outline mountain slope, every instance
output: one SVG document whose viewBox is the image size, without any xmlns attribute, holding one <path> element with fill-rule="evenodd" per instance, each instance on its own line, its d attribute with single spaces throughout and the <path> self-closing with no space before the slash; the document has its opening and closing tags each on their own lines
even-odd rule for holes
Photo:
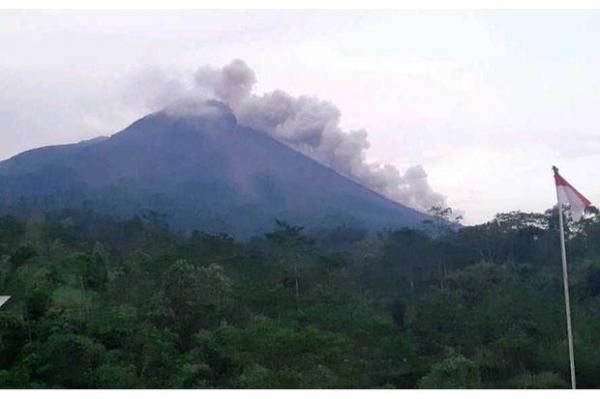
<svg viewBox="0 0 600 399">
<path fill-rule="evenodd" d="M 0 163 L 0 210 L 16 211 L 21 203 L 28 208 L 50 209 L 85 206 L 117 216 L 130 216 L 148 209 L 165 214 L 169 222 L 176 227 L 228 233 L 242 237 L 260 234 L 271 229 L 276 218 L 308 226 L 352 220 L 374 229 L 418 225 L 427 216 L 394 202 L 366 188 L 280 143 L 267 135 L 240 126 L 226 106 L 213 101 L 204 116 L 182 117 L 165 111 L 149 115 L 109 138 L 102 138 L 70 145 L 53 146 L 28 151 Z"/>
</svg>

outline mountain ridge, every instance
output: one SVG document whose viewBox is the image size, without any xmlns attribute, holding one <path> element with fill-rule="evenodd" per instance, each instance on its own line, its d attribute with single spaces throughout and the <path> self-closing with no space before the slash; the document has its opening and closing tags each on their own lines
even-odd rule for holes
<svg viewBox="0 0 600 399">
<path fill-rule="evenodd" d="M 177 114 L 168 109 L 144 116 L 124 129 L 107 138 L 94 139 L 72 144 L 45 147 L 27 151 L 0 162 L 0 207 L 8 208 L 21 198 L 37 201 L 45 197 L 48 208 L 54 209 L 60 206 L 78 206 L 84 202 L 95 209 L 119 216 L 130 216 L 144 209 L 151 209 L 166 214 L 170 223 L 183 229 L 202 229 L 245 237 L 261 234 L 271 228 L 276 218 L 313 227 L 335 214 L 340 223 L 351 223 L 374 229 L 419 225 L 427 215 L 395 202 L 352 180 L 263 133 L 239 125 L 230 110 L 222 103 L 212 102 L 208 113 L 194 116 Z"/>
</svg>

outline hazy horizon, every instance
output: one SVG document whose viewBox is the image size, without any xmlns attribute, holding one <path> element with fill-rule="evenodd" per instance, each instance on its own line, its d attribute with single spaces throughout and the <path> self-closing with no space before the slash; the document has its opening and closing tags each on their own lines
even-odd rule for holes
<svg viewBox="0 0 600 399">
<path fill-rule="evenodd" d="M 5 55 L 0 62 L 0 123 L 4 140 L 0 155 L 4 159 L 29 149 L 46 145 L 68 143 L 117 132 L 156 107 L 156 85 L 147 83 L 149 78 L 181 77 L 209 64 L 216 69 L 240 58 L 256 73 L 256 95 L 280 89 L 294 96 L 309 94 L 339 107 L 343 132 L 366 128 L 370 145 L 366 152 L 367 161 L 392 164 L 402 173 L 416 165 L 423 165 L 432 190 L 445 196 L 448 205 L 465 213 L 465 223 L 479 223 L 507 210 L 542 211 L 554 205 L 555 196 L 550 167 L 555 163 L 569 181 L 595 203 L 600 191 L 593 183 L 600 175 L 595 167 L 600 159 L 600 136 L 595 133 L 595 104 L 600 101 L 600 79 L 594 74 L 600 58 L 593 50 L 600 34 L 599 11 L 111 11 L 0 11 L 0 37 Z"/>
</svg>

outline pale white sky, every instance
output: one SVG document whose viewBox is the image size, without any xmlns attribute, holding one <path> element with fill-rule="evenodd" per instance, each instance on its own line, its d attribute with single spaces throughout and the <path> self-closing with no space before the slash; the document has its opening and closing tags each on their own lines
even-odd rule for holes
<svg viewBox="0 0 600 399">
<path fill-rule="evenodd" d="M 143 87 L 135 83 L 138 76 L 154 68 L 192 71 L 202 65 L 220 66 L 241 57 L 258 75 L 258 93 L 279 88 L 295 95 L 314 94 L 339 106 L 344 129 L 367 128 L 371 144 L 369 159 L 394 164 L 401 170 L 415 164 L 423 164 L 433 189 L 447 196 L 449 205 L 464 211 L 469 224 L 490 219 L 495 213 L 512 210 L 543 211 L 556 201 L 550 167 L 557 163 L 566 178 L 595 203 L 600 202 L 600 133 L 597 126 L 600 118 L 600 11 L 286 11 L 0 11 L 0 159 L 33 147 L 68 142 L 114 133 L 148 111 Z"/>
</svg>

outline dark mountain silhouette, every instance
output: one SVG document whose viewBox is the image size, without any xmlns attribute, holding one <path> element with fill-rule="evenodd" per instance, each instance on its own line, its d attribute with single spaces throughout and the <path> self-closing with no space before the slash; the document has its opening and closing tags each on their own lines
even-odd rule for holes
<svg viewBox="0 0 600 399">
<path fill-rule="evenodd" d="M 200 229 L 213 232 L 223 232 L 242 237 L 250 237 L 272 229 L 276 218 L 310 227 L 357 223 L 372 229 L 418 226 L 427 216 L 375 193 L 266 135 L 238 125 L 235 118 L 225 105 L 211 101 L 204 116 L 178 116 L 166 111 L 150 114 L 110 137 L 103 137 L 74 144 L 45 147 L 28 151 L 0 163 L 0 211 L 16 213 L 84 206 L 105 213 L 121 217 L 129 217 L 148 210 L 163 214 L 170 225 L 184 229 Z"/>
</svg>

